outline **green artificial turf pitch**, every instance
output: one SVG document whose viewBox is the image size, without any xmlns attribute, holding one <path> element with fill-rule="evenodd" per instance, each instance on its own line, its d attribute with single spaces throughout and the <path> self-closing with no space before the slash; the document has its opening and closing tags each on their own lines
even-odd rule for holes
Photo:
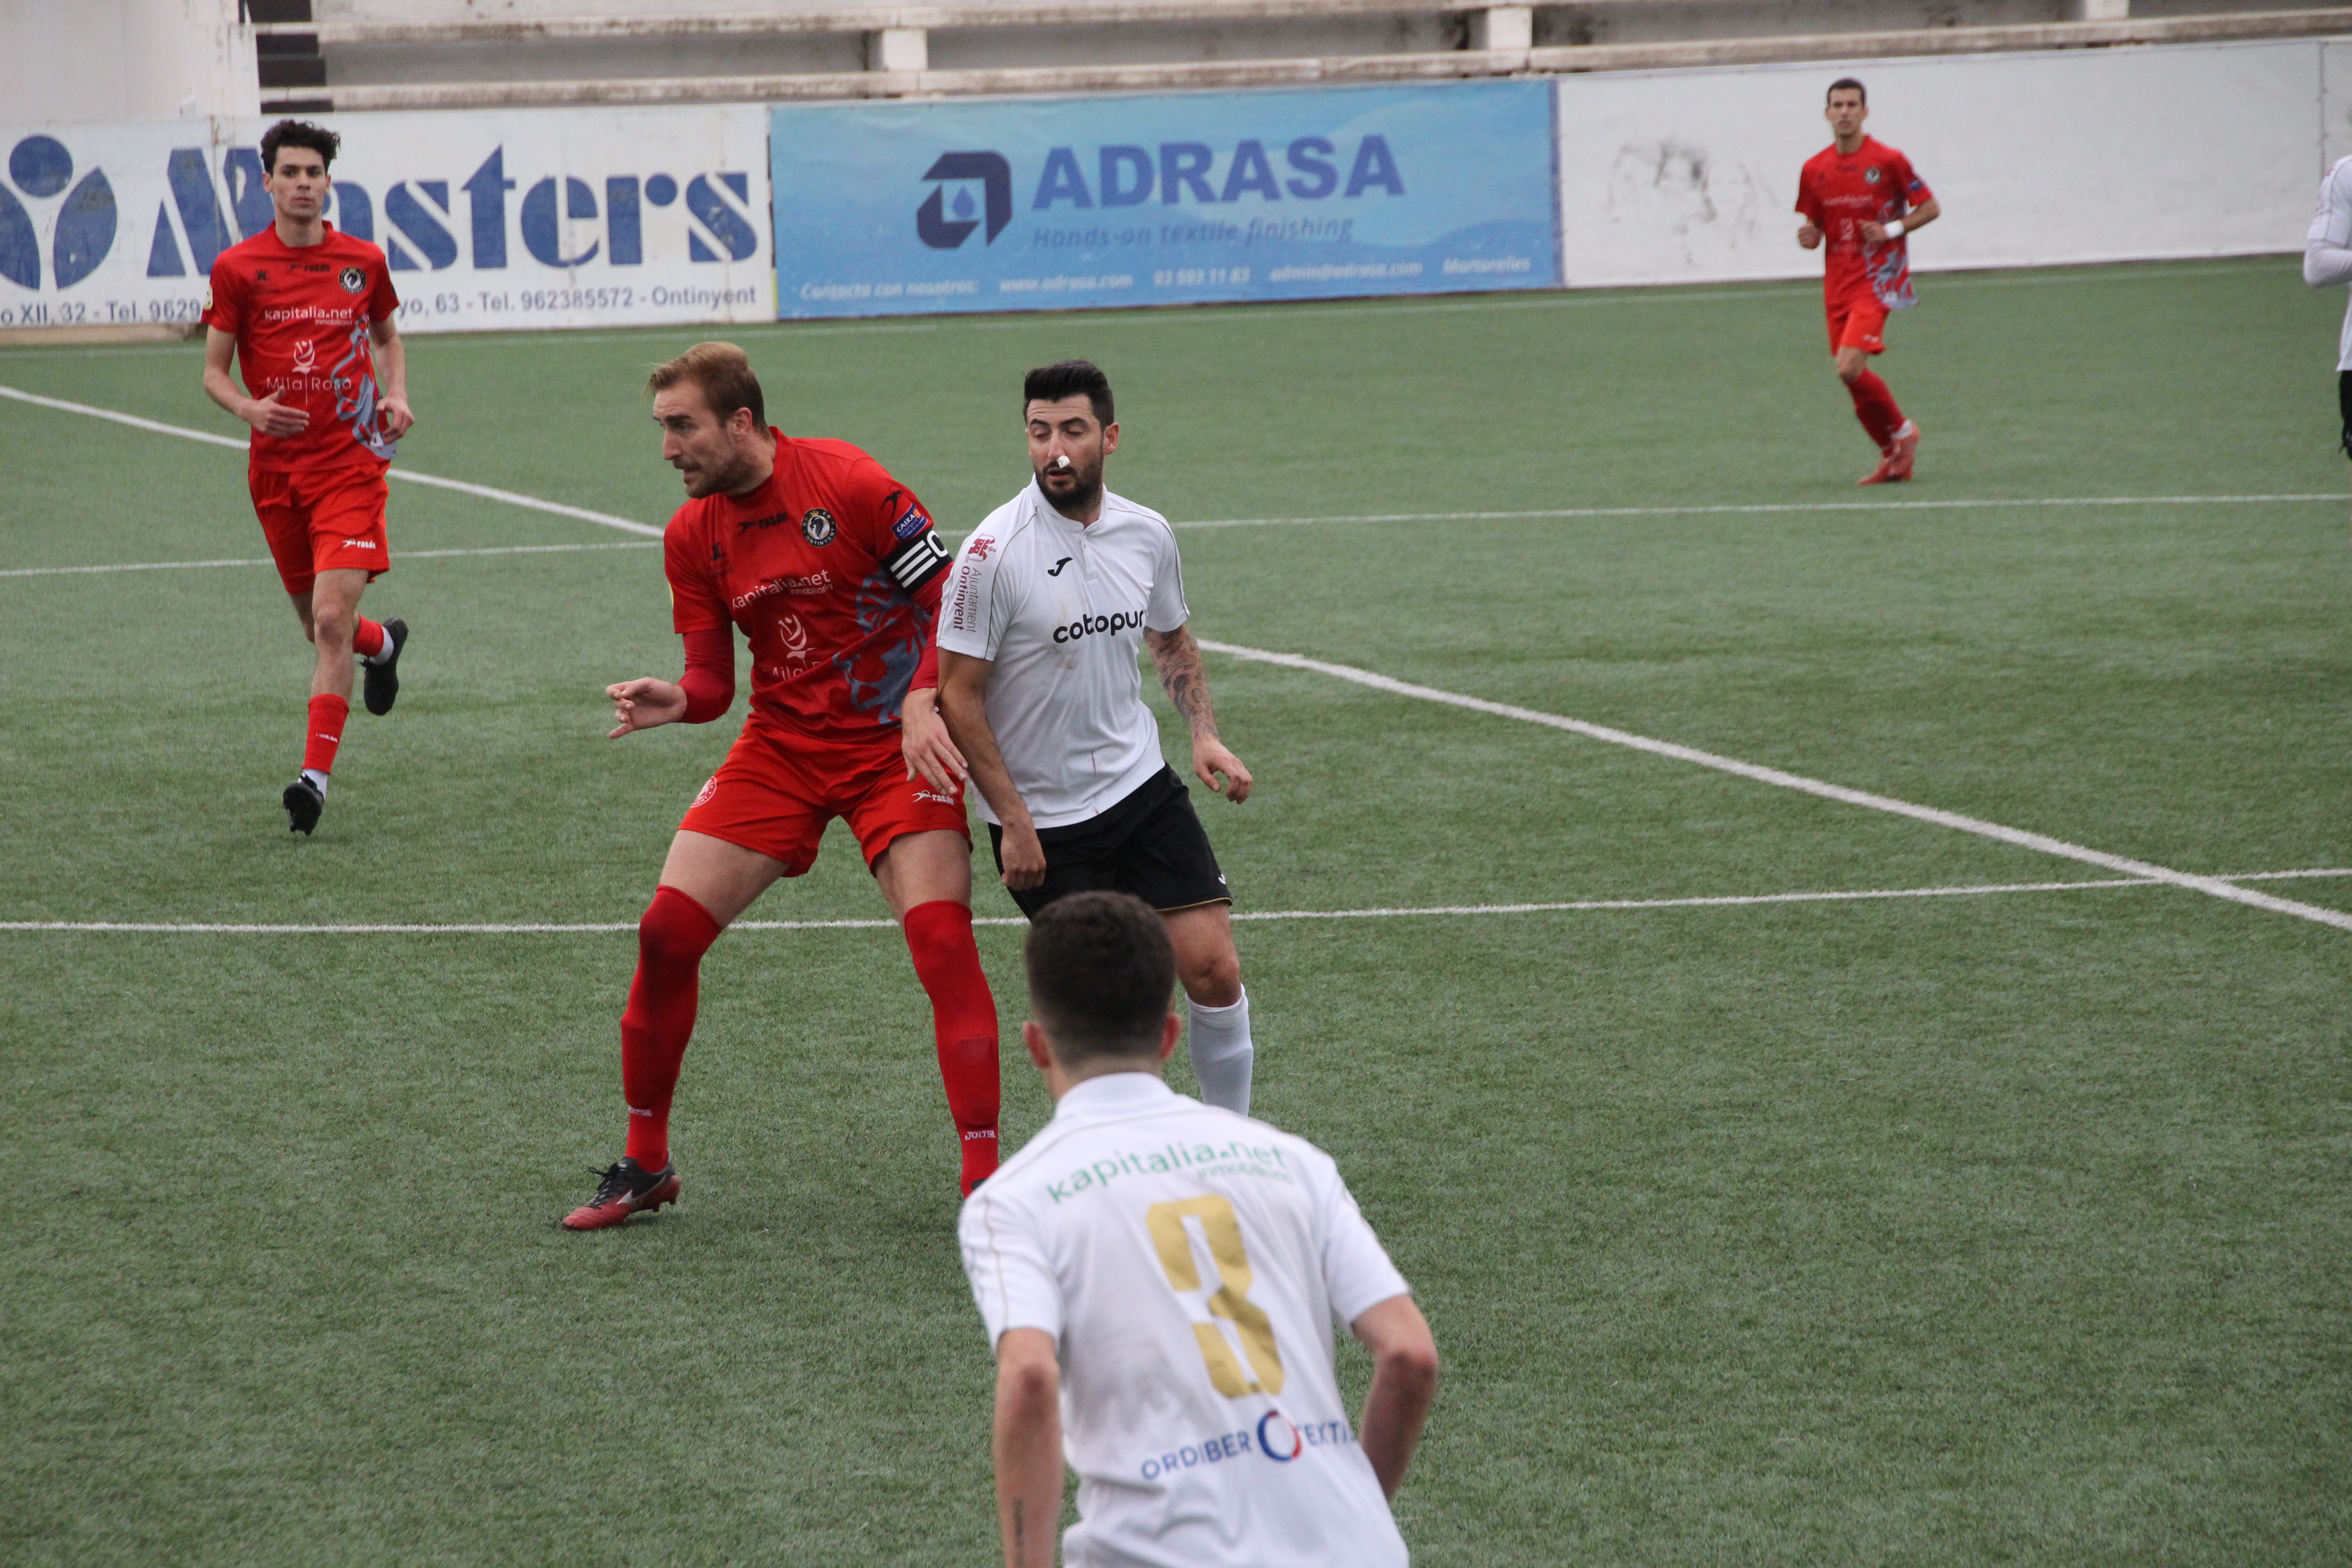
<svg viewBox="0 0 2352 1568">
<path fill-rule="evenodd" d="M 1435 1325 L 1447 1378 L 1398 1513 L 1423 1563 L 2340 1563 L 2352 1538 L 2351 931 L 2170 886 L 1874 900 L 1261 922 L 1238 928 L 1259 1033 L 1258 1110 L 1332 1150 Z M 1180 521 L 1405 517 L 1181 532 L 1201 635 L 1604 724 L 2201 874 L 2352 868 L 2347 507 L 2336 500 L 2052 506 L 2126 497 L 2341 496 L 2330 361 L 2340 304 L 2278 259 L 1927 279 L 1882 367 L 1927 436 L 1914 485 L 1857 492 L 1870 453 L 1831 374 L 1805 286 L 742 329 L 781 424 L 874 450 L 959 533 L 1024 483 L 1019 373 L 1076 353 L 1109 368 L 1127 429 L 1113 483 Z M 554 1228 L 619 1144 L 615 1021 L 634 959 L 628 933 L 278 935 L 0 930 L 0 1102 L 11 1180 L 0 1215 L 0 1558 L 13 1563 L 990 1562 L 989 1361 L 953 1248 L 953 1156 L 919 991 L 891 931 L 738 931 L 714 950 L 677 1118 L 684 1205 L 612 1234 Z M 0 921 L 634 922 L 676 822 L 734 726 L 604 740 L 606 681 L 677 667 L 653 549 L 426 558 L 404 552 L 629 542 L 588 521 L 396 484 L 393 574 L 365 603 L 415 627 L 398 710 L 354 721 L 318 837 L 290 839 L 276 799 L 296 760 L 310 657 L 267 566 L 0 577 Z M 1507 719 L 1213 654 L 1225 733 L 1260 778 L 1255 799 L 1203 810 L 1245 911 L 1343 910 L 2110 879 L 2095 867 Z M 637 384 L 695 331 L 414 339 L 412 468 L 658 523 L 677 501 Z M 260 557 L 236 452 L 0 400 L 0 569 Z M 0 350 L 0 384 L 227 435 L 189 346 Z M 871 919 L 882 907 L 837 831 L 814 873 L 770 895 L 755 919 Z M 1050 1110 L 1016 1045 L 1004 1067 L 1010 1145 Z M 1015 928 L 981 934 L 1008 1026 L 1020 1017 Z M 2352 910 L 2352 877 L 2252 884 L 2302 903 Z M 1791 509 L 1430 521 L 1431 514 L 1762 506 Z M 1837 510 L 1858 501 L 1988 500 L 1982 508 Z"/>
</svg>

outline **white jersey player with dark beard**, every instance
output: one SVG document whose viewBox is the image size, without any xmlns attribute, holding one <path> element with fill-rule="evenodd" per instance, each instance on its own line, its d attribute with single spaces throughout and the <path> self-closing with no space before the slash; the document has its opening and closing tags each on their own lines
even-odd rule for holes
<svg viewBox="0 0 2352 1568">
<path fill-rule="evenodd" d="M 1234 804 L 1249 795 L 1252 775 L 1220 739 L 1198 647 L 1191 636 L 1175 538 L 1165 517 L 1105 489 L 1102 471 L 1119 437 L 1107 377 L 1090 363 L 1068 362 L 1030 372 L 1024 393 L 1033 483 L 965 539 L 941 597 L 937 714 L 927 692 L 911 692 L 904 712 L 911 747 L 942 720 L 954 744 L 929 748 L 957 760 L 977 787 L 1004 886 L 1031 918 L 1057 898 L 1104 888 L 1139 896 L 1164 918 L 1189 1005 L 1191 1060 L 1207 1102 L 1246 1114 L 1255 1060 L 1248 1004 L 1231 931 L 1231 894 L 1180 776 L 1163 761 L 1158 722 L 1142 698 L 1138 655 L 1148 648 L 1170 699 L 1191 730 L 1194 777 Z"/>
</svg>

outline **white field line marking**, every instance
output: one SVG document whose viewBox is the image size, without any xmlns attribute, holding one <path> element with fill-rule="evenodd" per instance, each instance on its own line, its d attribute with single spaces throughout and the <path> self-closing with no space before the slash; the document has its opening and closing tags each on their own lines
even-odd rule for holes
<svg viewBox="0 0 2352 1568">
<path fill-rule="evenodd" d="M 661 527 L 474 483 L 428 475 L 395 466 L 387 472 L 391 479 L 452 490 L 530 510 L 582 520 L 638 534 L 657 537 L 665 531 Z M 248 441 L 167 424 L 78 403 L 35 395 L 0 384 L 0 395 L 29 404 L 117 423 L 131 427 L 244 451 L 248 450 Z"/>
<path fill-rule="evenodd" d="M 1341 515 L 1315 518 L 1235 519 L 1182 521 L 1171 525 L 1181 530 L 1331 524 L 1799 513 L 1898 511 L 1969 509 L 2216 505 L 2291 502 L 2346 502 L 2347 497 L 2330 494 L 2280 493 L 2245 495 L 1994 499 L 1856 502 L 1717 504 L 1675 507 L 1570 508 L 1510 511 Z M 0 569 L 0 578 L 270 565 L 265 558 Z M 562 544 L 399 552 L 394 560 L 560 552 L 653 547 L 655 540 L 642 543 Z M 942 531 L 943 541 L 959 542 L 961 535 Z"/>
<path fill-rule="evenodd" d="M 1431 299 L 1402 296 L 1379 303 L 1302 300 L 988 313 L 866 321 L 822 319 L 737 325 L 730 331 L 753 337 L 923 332 L 953 329 L 1000 330 L 1034 328 L 1070 315 L 1085 315 L 1090 327 L 1182 322 L 1249 325 L 1266 311 L 1324 317 L 1566 308 L 1818 296 L 1819 280 L 1803 278 L 1701 284 L 1575 284 L 1564 289 L 1517 290 Z M 2146 262 L 2088 263 L 2019 270 L 1975 268 L 1914 273 L 1936 290 L 2134 282 L 2149 277 L 2200 276 L 2284 269 L 2293 251 L 2228 258 L 2188 258 Z M 676 330 L 656 324 L 638 329 L 548 331 L 515 329 L 427 335 L 437 346 L 507 348 L 637 341 Z M 29 359 L 192 355 L 196 348 L 188 342 L 142 344 L 0 346 L 0 358 Z"/>
<path fill-rule="evenodd" d="M 1994 499 L 1724 504 L 1651 507 L 1604 507 L 1405 514 L 1374 514 L 1197 521 L 1173 523 L 1174 527 L 1197 529 L 1345 523 L 1421 522 L 1800 513 L 1860 512 L 2036 508 L 2210 505 L 2328 501 L 2343 504 L 2348 497 L 2336 494 L 2278 493 L 2237 495 Z"/>
<path fill-rule="evenodd" d="M 2352 931 L 2352 913 L 2278 899 L 2216 878 L 2196 875 L 2081 846 L 2051 837 L 1850 788 L 1586 721 L 1409 683 L 1357 668 L 1200 638 L 1200 646 L 1237 658 L 1316 672 L 1384 691 L 1545 726 L 1811 795 L 1927 822 L 2136 877 L 2192 889 L 2215 897 Z"/>
<path fill-rule="evenodd" d="M 95 574 L 229 567 L 260 567 L 274 564 L 268 558 L 0 569 L 0 578 L 72 574 Z M 659 542 L 651 540 L 591 543 L 571 543 L 414 551 L 404 551 L 395 556 L 394 563 L 419 559 L 635 550 L 657 548 Z"/>
<path fill-rule="evenodd" d="M 1548 912 L 1612 911 L 1967 896 L 2168 886 L 2164 880 L 2137 877 L 2115 879 L 1636 900 L 1605 900 L 1488 905 L 1373 908 L 1354 910 L 1236 912 L 1232 918 L 1244 922 L 1507 915 Z M 614 933 L 636 931 L 637 922 L 535 923 L 267 924 L 87 921 L 0 921 L 0 931 L 230 934 L 484 934 Z M 729 930 L 758 931 L 896 929 L 896 921 L 880 919 L 737 921 Z M 2352 877 L 2352 867 L 2244 874 L 2215 879 L 2239 881 Z M 1023 917 L 981 917 L 975 926 L 1016 927 L 1029 923 Z"/>
</svg>

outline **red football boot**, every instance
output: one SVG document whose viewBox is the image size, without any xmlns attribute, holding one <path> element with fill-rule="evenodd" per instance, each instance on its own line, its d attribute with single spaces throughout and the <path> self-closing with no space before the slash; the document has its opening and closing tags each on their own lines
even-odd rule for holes
<svg viewBox="0 0 2352 1568">
<path fill-rule="evenodd" d="M 1908 481 L 1912 477 L 1920 435 L 1916 424 L 1906 421 L 1894 439 L 1893 450 L 1888 455 L 1885 470 L 1886 482 Z"/>
<path fill-rule="evenodd" d="M 1859 486 L 1871 486 L 1888 482 L 1895 477 L 1891 471 L 1896 457 L 1892 450 L 1883 456 L 1881 461 L 1874 469 L 1856 481 Z"/>
<path fill-rule="evenodd" d="M 563 1227 L 577 1231 L 617 1226 L 637 1212 L 656 1210 L 678 1199 L 682 1188 L 673 1163 L 657 1173 L 647 1173 L 633 1159 L 625 1158 L 601 1173 L 600 1185 L 591 1201 L 573 1211 L 561 1222 Z"/>
</svg>

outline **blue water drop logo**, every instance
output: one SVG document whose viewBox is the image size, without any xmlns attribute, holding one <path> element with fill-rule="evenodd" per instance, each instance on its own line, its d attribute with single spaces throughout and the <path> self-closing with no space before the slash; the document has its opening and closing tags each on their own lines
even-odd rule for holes
<svg viewBox="0 0 2352 1568">
<path fill-rule="evenodd" d="M 959 220 L 970 220 L 974 214 L 975 206 L 969 187 L 959 189 L 951 205 L 951 210 Z"/>
</svg>

